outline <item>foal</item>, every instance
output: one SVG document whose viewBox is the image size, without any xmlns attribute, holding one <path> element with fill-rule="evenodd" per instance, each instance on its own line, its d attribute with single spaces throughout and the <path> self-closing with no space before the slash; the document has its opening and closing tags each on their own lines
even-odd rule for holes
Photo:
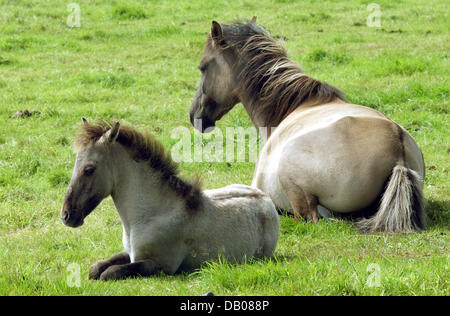
<svg viewBox="0 0 450 316">
<path fill-rule="evenodd" d="M 140 133 L 132 127 L 106 123 L 91 125 L 84 118 L 80 133 L 76 139 L 77 155 L 72 177 L 62 208 L 61 215 L 64 224 L 71 227 L 81 226 L 85 217 L 96 208 L 103 199 L 111 195 L 122 222 L 124 251 L 108 259 L 97 262 L 90 269 L 89 278 L 102 280 L 121 279 L 129 277 L 152 275 L 160 271 L 171 274 L 181 271 L 191 271 L 200 267 L 205 261 L 216 260 L 220 256 L 234 262 L 241 262 L 245 259 L 271 257 L 275 249 L 278 237 L 279 221 L 277 212 L 270 198 L 256 188 L 235 184 L 220 189 L 201 191 L 199 185 L 187 183 L 178 177 L 177 166 L 163 147 L 152 135 Z"/>
</svg>

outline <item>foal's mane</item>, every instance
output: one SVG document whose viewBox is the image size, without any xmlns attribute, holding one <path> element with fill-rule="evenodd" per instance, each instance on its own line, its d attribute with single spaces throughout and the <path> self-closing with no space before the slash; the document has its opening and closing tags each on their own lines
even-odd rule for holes
<svg viewBox="0 0 450 316">
<path fill-rule="evenodd" d="M 189 183 L 181 179 L 178 174 L 178 165 L 172 159 L 170 154 L 164 147 L 153 135 L 148 132 L 142 133 L 131 126 L 121 124 L 118 137 L 116 141 L 123 146 L 134 160 L 139 161 L 144 161 L 155 171 L 159 173 L 162 183 L 165 183 L 178 194 L 177 195 L 184 199 L 188 210 L 194 210 L 199 206 L 201 199 L 201 187 L 200 182 L 197 178 L 193 183 Z M 74 145 L 78 148 L 83 148 L 97 141 L 108 131 L 113 127 L 115 122 L 100 121 L 95 124 L 84 123 L 80 125 L 80 131 L 76 137 Z"/>
<path fill-rule="evenodd" d="M 337 99 L 345 100 L 344 94 L 335 87 L 307 76 L 299 66 L 288 58 L 285 49 L 272 38 L 266 30 L 252 21 L 244 22 L 239 22 L 229 25 L 222 24 L 224 40 L 224 49 L 231 47 L 235 48 L 241 59 L 235 66 L 237 76 L 239 92 L 248 96 L 252 104 L 257 105 L 254 109 L 255 113 L 266 117 L 266 126 L 278 126 L 282 120 L 305 102 L 310 101 L 312 105 L 327 103 Z"/>
</svg>

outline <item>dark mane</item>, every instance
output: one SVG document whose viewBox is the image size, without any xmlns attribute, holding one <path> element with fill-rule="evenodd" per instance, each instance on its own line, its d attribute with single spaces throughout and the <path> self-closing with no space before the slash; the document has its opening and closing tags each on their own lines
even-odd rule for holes
<svg viewBox="0 0 450 316">
<path fill-rule="evenodd" d="M 186 206 L 188 210 L 194 210 L 199 206 L 201 199 L 201 189 L 200 182 L 197 180 L 192 184 L 186 182 L 178 176 L 178 166 L 172 159 L 169 152 L 165 150 L 164 146 L 151 134 L 147 132 L 143 133 L 137 131 L 134 127 L 127 125 L 121 125 L 117 141 L 120 144 L 125 147 L 132 158 L 137 161 L 145 161 L 154 170 L 160 174 L 162 183 L 165 183 L 186 201 Z M 83 148 L 99 140 L 105 133 L 111 129 L 115 122 L 109 122 L 101 121 L 95 124 L 84 123 L 80 125 L 80 131 L 76 137 L 74 145 L 78 148 Z"/>
<path fill-rule="evenodd" d="M 255 35 L 270 37 L 269 32 L 259 25 L 250 21 L 237 21 L 232 24 L 221 24 L 222 29 L 226 46 L 231 46 L 238 49 L 242 48 L 242 47 L 249 38 Z"/>
<path fill-rule="evenodd" d="M 310 100 L 312 104 L 321 104 L 330 102 L 336 99 L 346 100 L 343 93 L 336 88 L 324 82 L 323 83 L 304 74 L 301 68 L 289 59 L 284 48 L 273 39 L 265 29 L 250 21 L 245 23 L 237 22 L 231 25 L 222 25 L 225 48 L 232 47 L 237 51 L 241 60 L 235 65 L 240 93 L 247 95 L 251 103 L 259 105 L 254 109 L 256 113 L 266 118 L 266 126 L 278 126 L 281 121 L 305 102 Z"/>
</svg>

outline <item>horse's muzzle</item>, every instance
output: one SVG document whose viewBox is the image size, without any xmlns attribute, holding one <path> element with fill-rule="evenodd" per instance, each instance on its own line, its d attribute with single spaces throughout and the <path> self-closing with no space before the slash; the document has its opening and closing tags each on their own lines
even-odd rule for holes
<svg viewBox="0 0 450 316">
<path fill-rule="evenodd" d="M 215 122 L 210 120 L 206 117 L 200 118 L 195 118 L 191 117 L 191 122 L 195 129 L 196 129 L 202 133 L 208 133 L 214 130 L 215 126 Z"/>
</svg>

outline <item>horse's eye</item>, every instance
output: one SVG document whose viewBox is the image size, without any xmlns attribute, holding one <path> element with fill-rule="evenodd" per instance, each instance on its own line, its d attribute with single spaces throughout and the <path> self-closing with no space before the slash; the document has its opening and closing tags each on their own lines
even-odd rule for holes
<svg viewBox="0 0 450 316">
<path fill-rule="evenodd" d="M 84 173 L 87 177 L 88 176 L 92 175 L 95 171 L 96 168 L 92 166 L 89 166 L 84 169 Z"/>
</svg>

